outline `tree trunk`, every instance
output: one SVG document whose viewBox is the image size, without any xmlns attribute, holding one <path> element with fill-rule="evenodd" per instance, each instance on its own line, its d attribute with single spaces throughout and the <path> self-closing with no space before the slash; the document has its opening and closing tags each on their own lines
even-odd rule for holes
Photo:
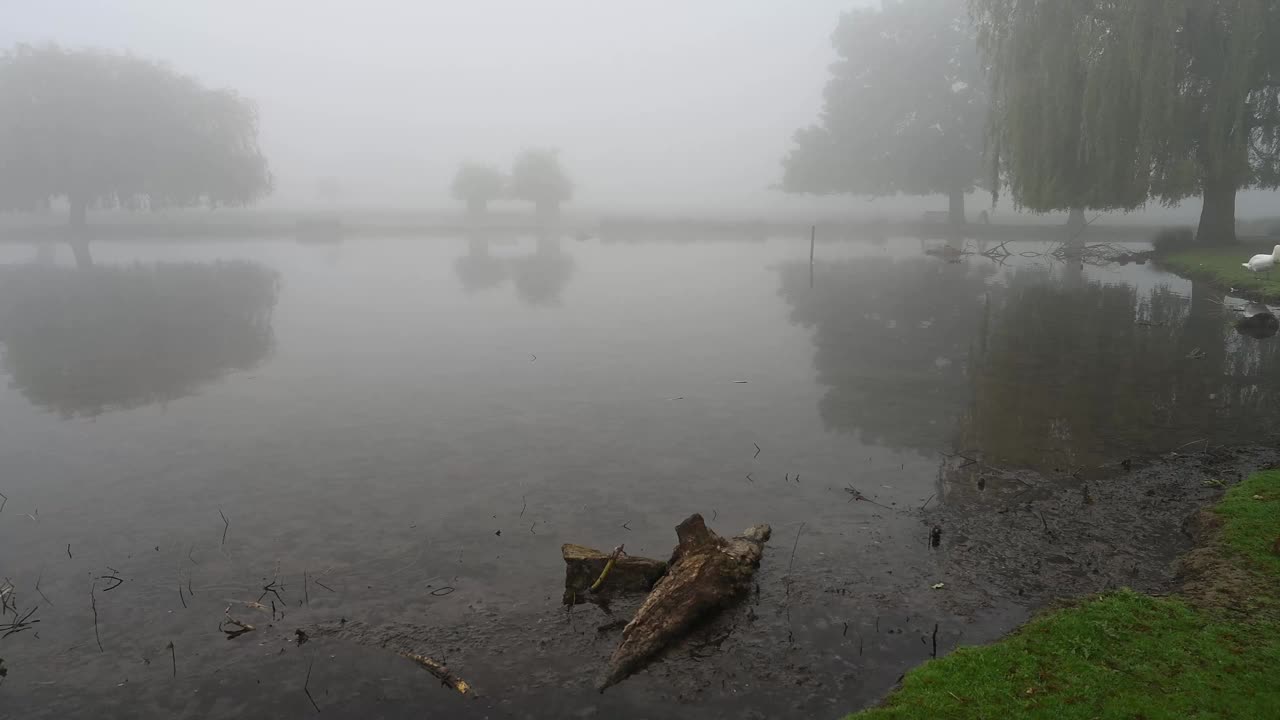
<svg viewBox="0 0 1280 720">
<path fill-rule="evenodd" d="M 559 204 L 554 201 L 542 201 L 536 203 L 536 211 L 538 223 L 543 226 L 551 225 L 557 222 L 559 218 Z"/>
<path fill-rule="evenodd" d="M 89 247 L 88 239 L 84 235 L 78 234 L 67 238 L 70 245 L 78 268 L 83 269 L 92 267 L 94 263 Z"/>
<path fill-rule="evenodd" d="M 1068 257 L 1077 258 L 1082 255 L 1085 245 L 1085 230 L 1088 225 L 1085 215 L 1085 210 L 1081 207 L 1074 207 L 1070 209 L 1066 226 L 1066 244 L 1064 250 Z"/>
<path fill-rule="evenodd" d="M 87 198 L 78 194 L 71 194 L 68 198 L 70 208 L 69 217 L 70 228 L 68 238 L 78 268 L 84 269 L 92 266 L 93 262 L 89 247 L 89 242 L 86 225 L 87 205 Z"/>
<path fill-rule="evenodd" d="M 82 228 L 86 226 L 87 208 L 87 199 L 81 195 L 77 194 L 68 195 L 69 209 L 69 224 L 74 229 Z"/>
<path fill-rule="evenodd" d="M 473 217 L 483 216 L 487 209 L 487 202 L 484 198 L 476 197 L 468 199 L 467 205 L 469 214 Z"/>
<path fill-rule="evenodd" d="M 622 639 L 596 684 L 600 691 L 619 682 L 638 670 L 667 645 L 681 637 L 701 618 L 722 608 L 749 591 L 752 576 L 760 562 L 764 544 L 770 538 L 771 530 L 767 524 L 751 527 L 741 536 L 726 540 L 707 528 L 701 516 L 695 514 L 676 527 L 679 543 L 674 551 L 666 573 L 657 583 L 622 633 Z"/>
<path fill-rule="evenodd" d="M 953 226 L 962 226 L 966 224 L 965 207 L 965 193 L 961 190 L 952 190 L 949 194 L 949 223 Z"/>
<path fill-rule="evenodd" d="M 1196 237 L 1196 243 L 1220 245 L 1237 243 L 1236 226 L 1236 199 L 1237 189 L 1234 183 L 1222 181 L 1206 182 L 1203 195 L 1203 206 Z"/>
<path fill-rule="evenodd" d="M 54 242 L 47 240 L 41 240 L 36 247 L 36 252 L 35 263 L 42 265 L 52 265 L 56 264 L 57 247 Z"/>
<path fill-rule="evenodd" d="M 1068 230 L 1075 232 L 1081 231 L 1087 224 L 1084 207 L 1072 207 L 1069 212 L 1067 223 Z"/>
</svg>

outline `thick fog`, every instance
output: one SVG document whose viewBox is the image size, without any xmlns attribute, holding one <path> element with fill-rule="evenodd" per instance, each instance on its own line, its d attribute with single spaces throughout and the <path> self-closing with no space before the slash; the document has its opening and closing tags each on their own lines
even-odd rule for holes
<svg viewBox="0 0 1280 720">
<path fill-rule="evenodd" d="M 314 205 L 325 179 L 337 180 L 339 204 L 369 207 L 432 208 L 452 206 L 447 187 L 460 162 L 475 161 L 507 167 L 516 151 L 531 147 L 557 147 L 576 184 L 574 206 L 580 209 L 671 211 L 888 211 L 938 205 L 938 198 L 821 198 L 785 195 L 773 189 L 794 132 L 818 119 L 829 66 L 836 58 L 829 39 L 842 12 L 876 0 L 735 0 L 594 2 L 590 0 L 477 0 L 469 2 L 377 0 L 361 3 L 297 0 L 208 2 L 52 0 L 5 0 L 0 46 L 28 43 L 117 49 L 160 60 L 213 86 L 234 88 L 259 104 L 262 144 L 275 177 L 275 192 L 264 205 L 290 208 Z M 1276 195 L 1245 191 L 1238 201 L 1241 216 L 1271 213 Z M 1200 207 L 1194 200 L 1171 212 L 1153 203 L 1143 215 L 1193 221 Z"/>
<path fill-rule="evenodd" d="M 828 65 L 836 58 L 828 40 L 842 11 L 858 4 L 849 0 L 600 2 L 589 0 L 392 1 L 348 2 L 222 0 L 217 2 L 45 0 L 21 3 L 11 4 L 0 27 L 0 44 L 57 42 L 64 45 L 114 48 L 165 61 L 213 86 L 233 87 L 259 103 L 262 141 L 278 183 L 270 204 L 290 206 L 313 201 L 319 178 L 339 178 L 344 201 L 361 205 L 438 206 L 449 205 L 448 184 L 459 161 L 474 160 L 504 165 L 523 147 L 558 147 L 578 186 L 578 207 L 758 208 L 761 203 L 795 206 L 806 201 L 769 190 L 795 129 L 812 122 L 819 112 Z"/>
</svg>

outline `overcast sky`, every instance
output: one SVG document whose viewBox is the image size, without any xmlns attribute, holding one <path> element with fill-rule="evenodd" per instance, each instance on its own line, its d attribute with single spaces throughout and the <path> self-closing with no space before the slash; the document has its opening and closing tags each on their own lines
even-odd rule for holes
<svg viewBox="0 0 1280 720">
<path fill-rule="evenodd" d="M 0 43 L 29 42 L 114 48 L 165 61 L 211 85 L 235 87 L 261 107 L 262 143 L 279 181 L 276 202 L 311 201 L 318 177 L 339 176 L 351 201 L 443 205 L 453 170 L 465 158 L 503 165 L 523 146 L 556 146 L 579 185 L 581 205 L 615 205 L 629 198 L 642 205 L 748 206 L 780 200 L 768 187 L 780 179 L 780 160 L 795 129 L 816 119 L 828 66 L 835 58 L 829 39 L 842 11 L 867 2 L 856 0 L 375 0 L 336 2 L 323 0 L 0 0 Z"/>
</svg>

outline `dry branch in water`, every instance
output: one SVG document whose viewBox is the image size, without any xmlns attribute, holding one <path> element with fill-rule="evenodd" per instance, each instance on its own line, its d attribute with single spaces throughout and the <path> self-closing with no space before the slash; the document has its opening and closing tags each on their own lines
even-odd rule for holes
<svg viewBox="0 0 1280 720">
<path fill-rule="evenodd" d="M 443 664 L 425 656 L 401 651 L 400 655 L 414 662 L 441 681 L 443 685 L 451 688 L 465 696 L 473 698 L 478 697 L 472 687 L 465 681 L 455 675 Z"/>
<path fill-rule="evenodd" d="M 39 609 L 38 605 L 33 607 L 19 618 L 15 613 L 16 619 L 12 622 L 5 624 L 0 624 L 0 638 L 4 638 L 33 628 L 33 624 L 41 622 L 37 619 L 33 620 L 28 619 Z"/>
<path fill-rule="evenodd" d="M 567 605 L 582 603 L 606 603 L 616 595 L 631 593 L 647 593 L 667 569 L 666 563 L 652 559 L 627 555 L 619 549 L 613 554 L 606 554 L 592 548 L 571 544 L 563 544 L 562 556 L 566 565 L 566 576 L 563 603 Z"/>
<path fill-rule="evenodd" d="M 245 623 L 234 618 L 229 615 L 230 605 L 224 611 L 224 615 L 225 619 L 219 623 L 219 630 L 225 633 L 228 640 L 230 640 L 252 631 L 257 630 L 255 626 Z"/>
</svg>

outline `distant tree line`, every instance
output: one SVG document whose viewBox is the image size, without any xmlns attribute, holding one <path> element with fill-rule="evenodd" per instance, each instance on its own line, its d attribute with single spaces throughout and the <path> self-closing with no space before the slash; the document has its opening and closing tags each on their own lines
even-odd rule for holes
<svg viewBox="0 0 1280 720">
<path fill-rule="evenodd" d="M 832 38 L 840 60 L 832 66 L 820 122 L 799 131 L 784 164 L 782 188 L 793 193 L 876 195 L 949 195 L 952 222 L 963 222 L 963 193 L 983 185 L 997 197 L 1003 188 L 1018 207 L 1039 212 L 1069 210 L 1078 224 L 1086 210 L 1132 210 L 1154 201 L 1169 205 L 1197 195 L 1204 201 L 1197 237 L 1203 242 L 1234 242 L 1236 193 L 1245 188 L 1280 188 L 1280 4 L 1270 0 L 1049 1 L 989 0 L 884 0 L 882 7 L 845 13 Z"/>
<path fill-rule="evenodd" d="M 256 105 L 229 89 L 211 89 L 163 64 L 124 53 L 87 49 L 20 45 L 0 54 L 0 210 L 45 210 L 58 200 L 67 204 L 70 230 L 66 235 L 79 266 L 92 265 L 86 222 L 89 208 L 153 209 L 202 206 L 212 208 L 250 204 L 273 191 L 273 178 L 258 142 L 259 126 Z M 541 220 L 554 219 L 561 203 L 571 199 L 573 187 L 554 150 L 527 150 L 516 157 L 508 175 L 488 166 L 468 164 L 458 170 L 452 193 L 478 215 L 493 199 L 510 198 L 534 203 Z M 327 177 L 317 184 L 317 196 L 331 203 L 341 191 L 337 179 Z"/>
<path fill-rule="evenodd" d="M 531 149 L 521 153 L 515 158 L 510 173 L 506 174 L 494 166 L 466 162 L 458 168 L 452 183 L 452 193 L 455 199 L 465 203 L 473 217 L 485 214 L 489 203 L 506 198 L 534 203 L 540 221 L 552 221 L 558 216 L 560 204 L 572 198 L 573 184 L 561 165 L 557 151 L 548 149 Z"/>
</svg>

